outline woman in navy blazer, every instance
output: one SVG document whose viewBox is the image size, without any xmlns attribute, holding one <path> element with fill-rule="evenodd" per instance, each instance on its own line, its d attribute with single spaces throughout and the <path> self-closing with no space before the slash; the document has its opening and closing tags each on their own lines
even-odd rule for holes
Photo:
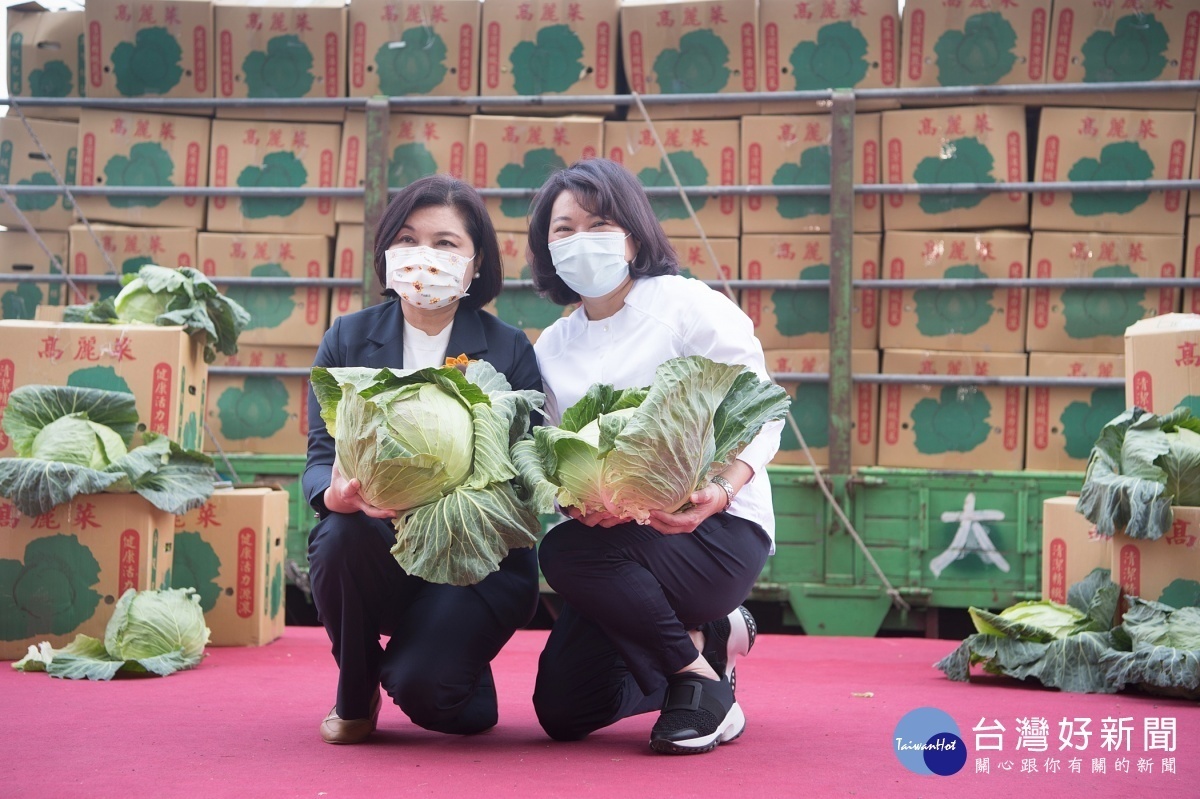
<svg viewBox="0 0 1200 799">
<path fill-rule="evenodd" d="M 358 493 L 357 480 L 346 481 L 335 464 L 335 448 L 310 388 L 308 455 L 302 486 L 319 519 L 309 538 L 310 585 L 316 610 L 331 639 L 339 673 L 336 703 L 320 726 L 322 739 L 331 744 L 361 743 L 376 729 L 380 705 L 379 685 L 417 725 L 440 732 L 466 734 L 487 730 L 497 723 L 497 703 L 490 662 L 516 630 L 531 621 L 538 601 L 537 561 L 533 548 L 513 550 L 493 573 L 473 587 L 434 584 L 404 573 L 389 551 L 396 534 L 390 520 L 394 512 L 369 506 Z M 418 179 L 393 198 L 380 223 L 374 251 L 374 268 L 387 300 L 336 320 L 324 336 L 313 366 L 423 368 L 462 354 L 491 363 L 517 389 L 543 390 L 536 359 L 526 334 L 480 309 L 499 294 L 503 277 L 498 240 L 481 198 L 470 185 L 445 175 Z M 465 263 L 460 286 L 432 290 L 411 274 L 444 275 Z M 385 648 L 379 640 L 391 636 Z"/>
</svg>

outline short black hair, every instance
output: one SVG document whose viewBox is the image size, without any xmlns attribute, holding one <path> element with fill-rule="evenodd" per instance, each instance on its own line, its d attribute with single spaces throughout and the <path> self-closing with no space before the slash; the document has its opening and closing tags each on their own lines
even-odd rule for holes
<svg viewBox="0 0 1200 799">
<path fill-rule="evenodd" d="M 577 162 L 552 174 L 533 199 L 530 212 L 528 239 L 530 265 L 535 286 L 539 293 L 561 306 L 579 302 L 582 298 L 557 275 L 548 248 L 552 206 L 562 192 L 570 192 L 579 204 L 591 213 L 610 221 L 630 233 L 639 250 L 629 268 L 633 279 L 679 273 L 677 255 L 661 226 L 642 186 L 631 172 L 619 163 L 604 158 L 589 158 Z"/>
<path fill-rule="evenodd" d="M 437 174 L 418 179 L 399 191 L 391 200 L 380 220 L 375 239 L 374 256 L 374 268 L 384 295 L 395 296 L 387 286 L 385 254 L 401 228 L 413 212 L 428 207 L 449 206 L 459 213 L 475 248 L 475 258 L 472 264 L 477 272 L 468 289 L 468 294 L 459 301 L 462 306 L 474 310 L 482 308 L 498 296 L 503 286 L 503 271 L 497 235 L 483 200 L 475 189 L 466 182 L 448 175 Z"/>
</svg>

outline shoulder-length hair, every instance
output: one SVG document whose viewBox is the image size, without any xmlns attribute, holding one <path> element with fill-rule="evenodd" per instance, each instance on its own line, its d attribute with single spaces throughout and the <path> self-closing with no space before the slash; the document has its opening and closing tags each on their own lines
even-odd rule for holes
<svg viewBox="0 0 1200 799">
<path fill-rule="evenodd" d="M 631 235 L 637 247 L 637 253 L 629 268 L 634 279 L 679 273 L 677 256 L 661 226 L 640 183 L 624 166 L 608 159 L 593 158 L 579 161 L 551 175 L 532 200 L 528 237 L 530 264 L 536 290 L 558 305 L 567 305 L 581 301 L 581 297 L 566 285 L 556 272 L 548 248 L 553 203 L 563 191 L 570 192 L 581 206 L 591 213 L 618 225 Z"/>
<path fill-rule="evenodd" d="M 499 244 L 495 230 L 482 199 L 474 188 L 462 180 L 446 175 L 432 175 L 418 179 L 399 191 L 391 200 L 380 220 L 374 246 L 374 268 L 384 295 L 395 296 L 386 284 L 386 252 L 391 246 L 401 228 L 413 212 L 428 207 L 446 206 L 454 208 L 460 216 L 475 248 L 475 258 L 472 264 L 477 272 L 470 285 L 468 295 L 459 300 L 462 306 L 475 310 L 482 308 L 498 296 L 502 288 L 503 274 Z"/>
</svg>

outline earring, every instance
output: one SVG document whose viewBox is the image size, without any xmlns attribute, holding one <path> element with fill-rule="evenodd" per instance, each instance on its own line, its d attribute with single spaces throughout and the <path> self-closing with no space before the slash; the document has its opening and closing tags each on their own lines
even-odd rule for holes
<svg viewBox="0 0 1200 799">
<path fill-rule="evenodd" d="M 474 279 L 478 279 L 480 277 L 480 273 L 477 269 L 474 274 Z"/>
</svg>

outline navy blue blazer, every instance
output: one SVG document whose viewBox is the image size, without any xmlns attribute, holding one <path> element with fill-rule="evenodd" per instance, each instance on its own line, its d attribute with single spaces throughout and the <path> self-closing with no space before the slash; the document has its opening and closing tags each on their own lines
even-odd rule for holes
<svg viewBox="0 0 1200 799">
<path fill-rule="evenodd" d="M 323 337 L 313 366 L 330 367 L 362 366 L 385 368 L 403 368 L 403 318 L 399 300 L 393 299 L 337 319 Z M 456 313 L 446 352 L 451 358 L 464 353 L 471 359 L 486 360 L 506 376 L 512 388 L 542 391 L 542 382 L 533 348 L 524 332 L 499 320 L 487 312 L 467 309 L 460 305 Z M 468 589 L 480 594 L 502 623 L 520 628 L 531 620 L 536 610 L 539 594 L 536 552 L 533 548 L 513 549 L 501 563 L 499 569 Z M 329 513 L 323 502 L 324 491 L 330 484 L 335 445 L 320 414 L 315 395 L 310 386 L 308 412 L 308 456 L 302 483 L 306 498 L 320 517 Z M 390 528 L 390 523 L 366 520 Z"/>
</svg>

